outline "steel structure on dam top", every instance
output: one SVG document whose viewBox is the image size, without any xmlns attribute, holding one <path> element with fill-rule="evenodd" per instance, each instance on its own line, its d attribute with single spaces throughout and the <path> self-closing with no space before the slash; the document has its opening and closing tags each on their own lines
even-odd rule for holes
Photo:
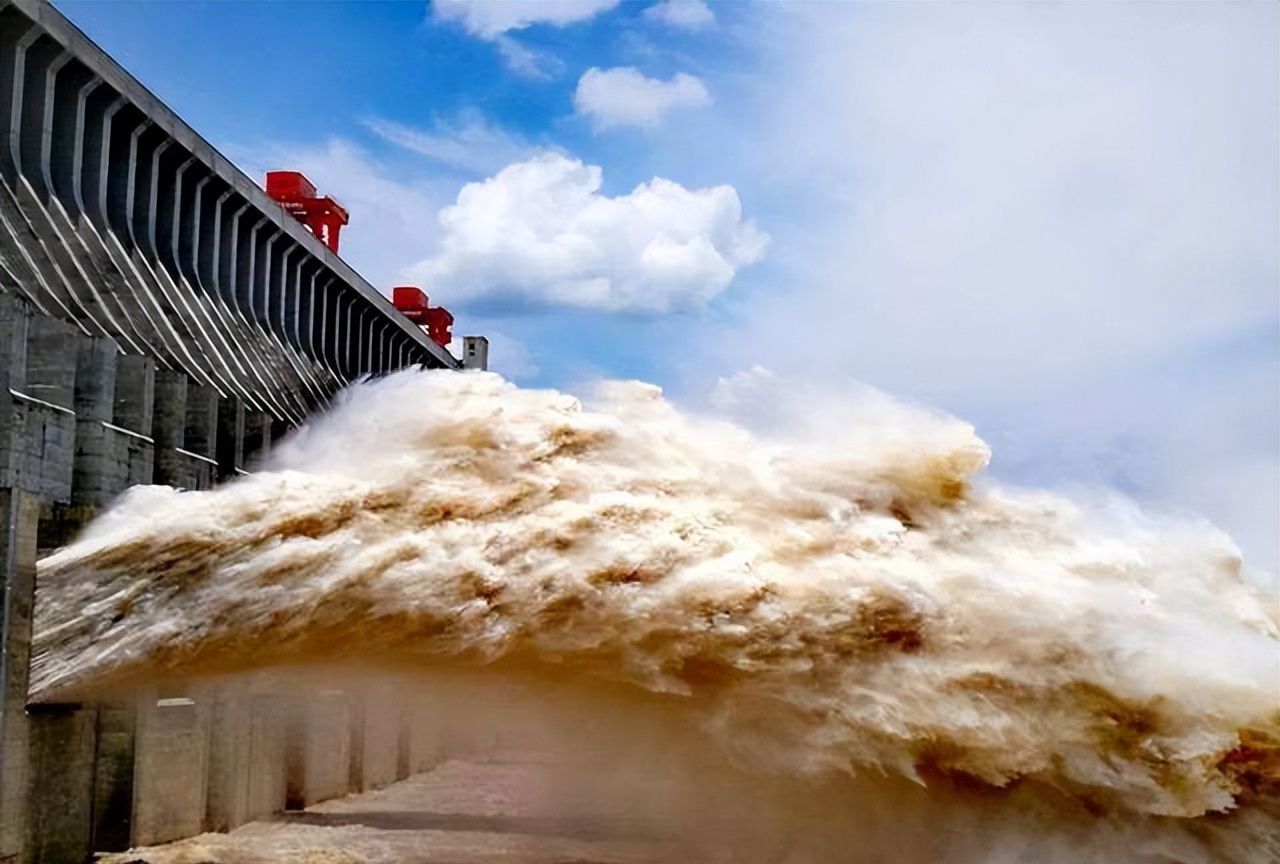
<svg viewBox="0 0 1280 864">
<path fill-rule="evenodd" d="M 0 0 L 0 291 L 19 295 L 43 314 L 72 322 L 86 334 L 112 336 L 123 353 L 146 355 L 282 421 L 296 424 L 340 387 L 362 375 L 383 373 L 413 364 L 456 369 L 459 361 L 396 311 L 386 299 L 51 6 L 39 0 Z"/>
</svg>

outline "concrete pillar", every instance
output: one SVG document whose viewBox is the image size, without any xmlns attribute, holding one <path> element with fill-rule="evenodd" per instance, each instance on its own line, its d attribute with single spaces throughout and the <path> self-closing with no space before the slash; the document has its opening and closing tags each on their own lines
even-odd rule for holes
<svg viewBox="0 0 1280 864">
<path fill-rule="evenodd" d="M 287 748 L 287 805 L 289 809 L 302 809 L 315 803 L 347 794 L 348 788 L 351 735 L 351 700 L 345 692 L 334 690 L 322 690 L 303 694 L 292 701 Z"/>
<path fill-rule="evenodd" d="M 185 437 L 188 376 L 179 370 L 160 369 L 156 372 L 151 436 L 154 442 L 154 466 L 153 483 L 184 487 L 188 486 L 187 462 L 178 451 L 183 448 Z"/>
<path fill-rule="evenodd" d="M 33 708 L 30 739 L 30 776 L 26 814 L 26 846 L 20 860 L 34 864 L 82 864 L 90 855 L 93 790 L 96 710 L 75 705 L 44 705 Z"/>
<path fill-rule="evenodd" d="M 42 315 L 34 315 L 31 320 L 28 334 L 26 379 L 23 391 L 31 397 L 68 409 L 73 409 L 78 350 L 81 333 L 76 327 L 64 321 Z"/>
<path fill-rule="evenodd" d="M 110 422 L 114 419 L 116 379 L 119 351 L 116 341 L 109 337 L 85 337 L 78 340 L 73 397 L 73 407 L 79 420 L 92 420 L 100 422 Z"/>
<path fill-rule="evenodd" d="M 212 459 L 217 458 L 218 410 L 220 398 L 217 390 L 213 386 L 200 384 L 193 381 L 188 386 L 186 408 L 186 422 L 184 440 L 184 449 L 197 455 Z"/>
<path fill-rule="evenodd" d="M 406 710 L 406 718 L 407 742 L 402 746 L 408 775 L 420 773 L 430 770 L 439 764 L 444 758 L 442 737 L 438 713 L 428 700 L 416 696 Z"/>
<path fill-rule="evenodd" d="M 211 709 L 205 828 L 211 831 L 229 831 L 248 821 L 248 799 L 250 775 L 252 708 L 250 695 L 242 682 L 228 682 L 215 688 Z"/>
<path fill-rule="evenodd" d="M 278 446 L 284 439 L 292 428 L 291 424 L 287 421 L 273 418 L 271 422 L 271 443 L 272 447 Z"/>
<path fill-rule="evenodd" d="M 158 844 L 203 833 L 206 807 L 209 701 L 201 695 L 158 698 L 152 693 L 140 698 L 137 711 L 132 828 L 132 844 L 137 846 Z"/>
<path fill-rule="evenodd" d="M 272 428 L 273 418 L 265 412 L 251 411 L 246 411 L 245 418 L 244 451 L 244 462 L 249 470 L 254 470 L 266 457 L 272 447 Z"/>
<path fill-rule="evenodd" d="M 95 852 L 125 851 L 131 845 L 134 790 L 134 767 L 136 719 L 136 699 L 122 699 L 99 704 L 97 722 L 97 747 L 93 784 L 93 815 L 92 845 Z"/>
<path fill-rule="evenodd" d="M 127 486 L 127 462 L 115 432 L 107 426 L 113 419 L 118 349 L 115 341 L 107 337 L 86 337 L 79 340 L 75 380 L 74 403 L 76 423 L 72 486 L 70 507 L 63 510 L 60 516 L 66 530 L 65 541 Z"/>
<path fill-rule="evenodd" d="M 249 766 L 246 810 L 246 818 L 251 821 L 284 810 L 286 803 L 286 747 L 287 707 L 282 697 L 276 694 L 258 693 L 250 699 Z"/>
<path fill-rule="evenodd" d="M 412 717 L 410 705 L 402 703 L 397 706 L 398 714 L 398 730 L 396 776 L 396 780 L 403 780 L 415 773 L 412 766 L 412 759 L 413 729 L 410 722 Z"/>
<path fill-rule="evenodd" d="M 29 722 L 25 709 L 29 680 L 29 661 L 40 502 L 34 494 L 0 486 L 0 577 L 3 581 L 3 613 L 0 652 L 0 681 L 3 687 L 3 700 L 0 704 L 0 861 L 16 855 L 21 851 L 27 787 Z"/>
<path fill-rule="evenodd" d="M 189 379 L 187 388 L 186 409 L 183 450 L 187 465 L 187 482 L 183 485 L 192 489 L 207 489 L 213 486 L 217 478 L 217 412 L 219 397 L 216 388 Z"/>
<path fill-rule="evenodd" d="M 25 379 L 27 340 L 32 312 L 29 305 L 12 294 L 0 293 L 0 392 L 5 394 L 7 408 L 7 392 L 10 387 L 22 389 Z M 8 419 L 0 415 L 0 425 Z"/>
<path fill-rule="evenodd" d="M 120 427 L 150 438 L 152 433 L 156 375 L 156 365 L 153 359 L 140 355 L 122 355 L 117 360 L 114 414 L 114 424 Z"/>
<path fill-rule="evenodd" d="M 26 451 L 20 486 L 40 492 L 48 504 L 70 502 L 73 476 L 75 427 L 74 400 L 76 369 L 79 346 L 86 336 L 67 322 L 35 314 L 30 320 L 26 350 L 25 381 L 20 391 L 35 402 L 25 401 L 23 408 L 24 428 L 20 434 Z"/>
<path fill-rule="evenodd" d="M 384 787 L 396 781 L 402 764 L 400 753 L 402 740 L 401 729 L 404 722 L 404 704 L 390 684 L 379 682 L 366 689 L 358 710 L 352 712 L 352 755 L 349 781 L 352 791 L 365 791 Z"/>
<path fill-rule="evenodd" d="M 216 457 L 218 464 L 218 479 L 223 482 L 235 476 L 244 468 L 245 441 L 245 409 L 242 401 L 236 397 L 224 397 L 219 400 L 217 410 L 217 426 Z"/>
<path fill-rule="evenodd" d="M 127 468 L 126 486 L 152 483 L 154 473 L 154 445 L 152 439 L 156 365 L 151 358 L 139 355 L 122 355 L 117 358 L 117 368 L 113 425 L 133 433 L 124 443 Z"/>
</svg>

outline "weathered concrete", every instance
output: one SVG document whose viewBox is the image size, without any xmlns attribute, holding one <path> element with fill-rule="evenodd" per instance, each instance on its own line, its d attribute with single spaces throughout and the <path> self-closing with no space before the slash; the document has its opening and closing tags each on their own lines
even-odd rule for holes
<svg viewBox="0 0 1280 864">
<path fill-rule="evenodd" d="M 43 316 L 31 316 L 27 333 L 25 378 L 20 387 L 11 382 L 10 387 L 22 404 L 25 425 L 21 435 L 22 483 L 50 502 L 70 502 L 74 464 L 74 444 L 76 420 L 74 404 L 76 361 L 82 334 L 67 323 Z"/>
<path fill-rule="evenodd" d="M 140 698 L 138 706 L 134 777 L 134 799 L 132 823 L 132 845 L 159 843 L 201 833 L 205 818 L 210 706 L 207 698 L 194 699 L 184 696 L 161 698 L 150 695 Z"/>
<path fill-rule="evenodd" d="M 117 367 L 113 424 L 119 427 L 150 438 L 152 433 L 155 392 L 156 364 L 152 358 L 140 355 L 125 355 L 117 358 Z"/>
<path fill-rule="evenodd" d="M 177 451 L 183 449 L 186 427 L 186 408 L 189 379 L 185 373 L 171 369 L 159 369 L 156 373 L 151 437 L 155 445 L 154 481 L 159 484 L 188 487 L 190 483 L 187 461 Z"/>
<path fill-rule="evenodd" d="M 28 776 L 28 753 L 29 721 L 24 709 L 27 694 L 39 512 L 39 499 L 33 494 L 17 489 L 0 487 L 0 576 L 3 580 L 2 654 L 0 658 L 0 678 L 4 687 L 0 706 L 0 815 L 0 861 L 16 855 L 21 851 Z"/>
<path fill-rule="evenodd" d="M 134 796 L 134 765 L 137 699 L 128 698 L 98 704 L 97 747 L 94 771 L 92 844 L 95 851 L 119 851 L 131 846 Z"/>
<path fill-rule="evenodd" d="M 26 379 L 22 390 L 30 397 L 68 409 L 73 409 L 77 364 L 81 335 L 75 326 L 64 321 L 40 315 L 32 317 L 27 339 Z"/>
<path fill-rule="evenodd" d="M 249 471 L 257 468 L 270 452 L 272 444 L 272 418 L 266 413 L 255 411 L 246 411 L 244 419 L 243 459 Z"/>
<path fill-rule="evenodd" d="M 217 435 L 216 458 L 218 465 L 218 480 L 223 481 L 233 478 L 244 469 L 245 439 L 245 412 L 244 403 L 236 397 L 224 397 L 219 399 L 217 411 Z"/>
<path fill-rule="evenodd" d="M 114 436 L 109 426 L 114 417 L 114 406 L 119 350 L 114 340 L 108 337 L 91 337 L 78 340 L 73 408 L 76 418 L 71 505 L 86 509 L 88 515 L 111 500 L 127 483 L 127 465 L 120 462 L 112 441 Z"/>
<path fill-rule="evenodd" d="M 245 682 L 223 682 L 214 688 L 211 711 L 205 827 L 213 831 L 228 831 L 248 821 L 253 705 Z"/>
<path fill-rule="evenodd" d="M 303 694 L 292 700 L 287 763 L 287 805 L 289 809 L 299 809 L 324 800 L 347 794 L 351 743 L 351 700 L 348 694 L 339 690 L 322 690 Z"/>
<path fill-rule="evenodd" d="M 288 714 L 287 704 L 282 696 L 271 694 L 254 694 L 250 699 L 249 752 L 245 814 L 247 819 L 256 819 L 284 810 L 286 802 L 286 741 Z"/>
<path fill-rule="evenodd" d="M 430 770 L 443 761 L 446 752 L 442 732 L 440 715 L 429 697 L 419 695 L 414 697 L 407 707 L 405 715 L 405 727 L 407 731 L 407 741 L 402 744 L 403 755 L 407 762 L 407 773 L 411 775 Z"/>
<path fill-rule="evenodd" d="M 362 698 L 360 710 L 353 713 L 351 791 L 365 791 L 389 785 L 397 779 L 401 765 L 400 751 L 402 739 L 401 730 L 405 717 L 403 696 L 397 693 L 393 685 L 385 682 L 376 682 L 366 688 Z"/>
<path fill-rule="evenodd" d="M 21 860 L 43 864 L 79 864 L 89 858 L 94 781 L 94 751 L 96 709 L 77 706 L 42 706 L 31 716 L 29 792 L 26 813 L 26 841 Z"/>
<path fill-rule="evenodd" d="M 186 419 L 183 448 L 189 452 L 216 461 L 217 455 L 218 417 L 219 393 L 212 386 L 192 383 L 188 388 L 186 407 Z"/>
</svg>

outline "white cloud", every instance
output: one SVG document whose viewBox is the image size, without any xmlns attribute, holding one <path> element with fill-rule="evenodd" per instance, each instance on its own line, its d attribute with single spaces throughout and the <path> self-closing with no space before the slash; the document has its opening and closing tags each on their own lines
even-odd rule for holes
<svg viewBox="0 0 1280 864">
<path fill-rule="evenodd" d="M 534 147 L 526 141 L 489 122 L 477 111 L 465 111 L 453 122 L 437 120 L 430 129 L 417 128 L 383 118 L 372 118 L 364 121 L 364 125 L 382 139 L 429 158 L 446 166 L 474 174 L 487 174 L 534 151 Z"/>
<path fill-rule="evenodd" d="M 713 25 L 715 21 L 714 14 L 708 5 L 700 0 L 664 0 L 647 8 L 642 15 L 646 18 L 679 29 L 694 31 L 704 29 Z"/>
<path fill-rule="evenodd" d="M 457 22 L 470 34 L 484 39 L 493 40 L 505 33 L 539 24 L 545 24 L 560 27 L 587 20 L 611 9 L 618 5 L 619 0 L 434 0 L 432 7 L 435 20 Z"/>
<path fill-rule="evenodd" d="M 703 305 L 727 287 L 739 269 L 761 258 L 768 238 L 743 217 L 737 192 L 729 185 L 692 190 L 658 177 L 622 196 L 601 195 L 602 169 L 552 152 L 510 166 L 485 181 L 465 185 L 454 204 L 439 213 L 443 234 L 439 253 L 412 269 L 419 280 L 450 296 L 541 305 L 564 305 L 615 311 L 660 312 Z"/>
<path fill-rule="evenodd" d="M 596 130 L 627 125 L 649 128 L 657 126 L 668 112 L 675 109 L 704 106 L 710 103 L 710 95 L 700 79 L 684 73 L 677 74 L 668 81 L 649 78 L 630 66 L 604 70 L 597 68 L 588 69 L 581 77 L 574 95 L 574 104 L 578 113 L 589 118 Z"/>
<path fill-rule="evenodd" d="M 562 70 L 563 64 L 554 55 L 530 49 L 508 34 L 536 25 L 562 27 L 588 20 L 617 6 L 620 0 L 434 0 L 432 7 L 434 20 L 457 23 L 469 34 L 494 43 L 512 71 L 530 78 L 548 78 Z"/>
<path fill-rule="evenodd" d="M 536 51 L 525 46 L 515 39 L 506 35 L 500 35 L 493 40 L 509 69 L 526 77 L 538 79 L 549 79 L 563 70 L 563 64 L 558 57 L 546 52 Z"/>
</svg>

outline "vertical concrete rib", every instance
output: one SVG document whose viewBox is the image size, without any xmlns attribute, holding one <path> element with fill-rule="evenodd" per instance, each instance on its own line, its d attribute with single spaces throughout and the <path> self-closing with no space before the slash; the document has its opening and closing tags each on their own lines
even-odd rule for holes
<svg viewBox="0 0 1280 864">
<path fill-rule="evenodd" d="M 286 310 L 290 307 L 297 292 L 297 281 L 299 277 L 299 254 L 306 254 L 295 244 L 288 244 L 280 258 L 278 289 L 269 295 L 268 312 L 272 329 L 281 340 L 289 344 L 293 344 L 289 327 L 286 322 Z"/>
<path fill-rule="evenodd" d="M 79 202 L 77 172 L 79 165 L 78 155 L 83 138 L 83 106 L 86 86 L 91 89 L 101 83 L 83 65 L 72 61 L 71 55 L 63 53 L 57 63 L 50 66 L 47 84 L 45 120 L 45 139 L 42 158 L 49 176 L 47 181 L 51 190 L 71 213 L 79 213 L 82 208 Z"/>
<path fill-rule="evenodd" d="M 99 244 L 87 240 L 80 231 L 79 183 L 73 172 L 82 162 L 82 135 L 84 128 L 84 106 L 88 92 L 100 83 L 80 64 L 72 61 L 69 54 L 61 53 L 47 66 L 43 90 L 42 137 L 40 173 L 47 193 L 43 201 L 32 201 L 32 222 L 39 217 L 49 233 L 50 246 L 61 262 L 88 329 L 115 337 L 126 330 L 127 319 L 103 269 L 112 269 Z M 132 341 L 125 336 L 124 343 L 129 346 Z"/>
<path fill-rule="evenodd" d="M 18 120 L 16 116 L 21 110 L 20 101 L 14 102 L 20 93 L 19 86 L 22 75 L 20 67 L 23 58 L 17 50 L 18 42 L 28 36 L 32 26 L 31 21 L 12 8 L 0 8 L 0 125 L 0 170 L 0 174 L 11 184 L 17 175 L 19 161 L 16 155 L 18 140 Z"/>
<path fill-rule="evenodd" d="M 107 100 L 114 98 L 114 94 L 98 76 L 92 75 L 78 90 L 76 96 L 74 130 L 72 134 L 72 162 L 70 174 L 70 207 L 78 217 L 86 213 L 86 201 L 93 197 L 85 195 L 85 187 L 95 189 L 99 178 L 102 137 L 102 114 Z"/>
<path fill-rule="evenodd" d="M 15 68 L 15 109 L 12 116 L 17 127 L 10 134 L 17 139 L 14 157 L 20 174 L 40 165 L 43 143 L 43 124 L 45 101 L 45 71 L 61 52 L 57 43 L 33 27 L 16 42 L 17 61 Z M 37 170 L 28 173 L 28 180 L 42 186 L 42 173 Z"/>
<path fill-rule="evenodd" d="M 141 112 L 121 97 L 108 106 L 104 114 L 104 144 L 102 185 L 104 229 L 110 229 L 120 240 L 124 248 L 131 251 L 135 247 L 133 227 L 134 197 L 136 193 L 138 138 L 151 123 Z"/>
<path fill-rule="evenodd" d="M 221 300 L 220 306 L 233 334 L 242 334 L 247 325 L 236 299 L 239 269 L 238 256 L 241 243 L 241 216 L 247 212 L 248 203 L 242 198 L 228 190 L 218 196 L 215 206 L 213 233 L 215 249 L 211 256 L 212 274 L 208 289 Z M 268 386 L 261 369 L 261 358 L 256 346 L 251 339 L 237 338 L 243 347 L 235 353 L 236 361 L 245 374 L 242 379 L 248 386 L 248 392 L 241 392 L 250 405 L 262 410 L 265 404 L 256 394 Z"/>
</svg>

